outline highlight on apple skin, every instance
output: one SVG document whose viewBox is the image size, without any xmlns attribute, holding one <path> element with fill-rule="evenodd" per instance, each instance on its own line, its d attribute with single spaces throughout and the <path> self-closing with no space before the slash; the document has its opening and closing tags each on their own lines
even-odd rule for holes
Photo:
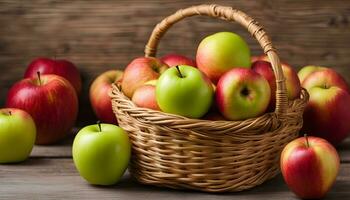
<svg viewBox="0 0 350 200">
<path fill-rule="evenodd" d="M 216 100 L 216 104 L 221 114 L 226 118 L 230 120 L 243 120 L 249 118 L 256 117 L 264 113 L 268 106 L 270 100 L 271 92 L 270 87 L 267 80 L 261 75 L 254 71 L 250 69 L 242 68 L 235 68 L 225 73 L 220 79 L 217 85 L 215 98 Z"/>
<path fill-rule="evenodd" d="M 282 174 L 287 185 L 296 195 L 303 199 L 318 199 L 324 197 L 330 189 L 335 181 L 339 170 L 340 161 L 336 149 L 324 139 L 310 136 L 311 137 L 301 137 L 294 140 L 285 146 L 281 154 L 280 165 Z"/>
<path fill-rule="evenodd" d="M 81 76 L 79 71 L 75 65 L 71 62 L 67 60 L 63 60 L 46 58 L 41 58 L 39 57 L 34 60 L 29 64 L 24 76 L 24 78 L 37 78 L 37 74 L 38 70 L 42 75 L 45 75 L 52 74 L 60 76 L 66 79 L 71 83 L 78 95 L 81 93 L 82 83 Z"/>
<path fill-rule="evenodd" d="M 70 133 L 71 128 L 74 126 L 78 111 L 78 100 L 76 92 L 71 84 L 65 79 L 56 75 L 43 75 L 36 78 L 30 78 L 24 79 L 16 83 L 9 91 L 7 96 L 6 107 L 22 109 L 30 114 L 34 120 L 37 130 L 36 144 L 52 144 L 60 140 Z"/>
<path fill-rule="evenodd" d="M 123 73 L 123 71 L 117 70 L 110 70 L 103 73 L 96 78 L 90 86 L 89 95 L 90 102 L 94 111 L 94 112 L 99 120 L 103 122 L 113 124 L 117 124 L 117 120 L 115 114 L 113 113 L 111 99 L 109 95 L 109 94 L 112 89 L 112 84 L 121 81 Z"/>
<path fill-rule="evenodd" d="M 14 163 L 21 162 L 27 159 L 31 152 L 35 142 L 36 134 L 36 129 L 35 124 L 31 116 L 26 112 L 22 110 L 14 108 L 4 108 L 0 110 L 0 163 Z"/>
<path fill-rule="evenodd" d="M 141 57 L 134 59 L 125 69 L 121 85 L 122 86 L 122 90 L 125 95 L 130 98 L 132 98 L 134 92 L 137 88 L 141 86 L 146 82 L 150 80 L 158 79 L 159 76 L 167 69 L 168 69 L 168 65 L 167 65 L 158 59 L 153 57 Z"/>
<path fill-rule="evenodd" d="M 196 59 L 197 67 L 208 76 L 213 83 L 216 84 L 220 77 L 226 72 L 233 68 L 238 67 L 250 68 L 251 65 L 250 50 L 247 43 L 238 35 L 234 33 L 230 32 L 221 32 L 208 36 L 201 41 L 197 50 Z"/>
<path fill-rule="evenodd" d="M 206 78 L 204 74 L 194 67 L 185 65 L 181 65 L 176 67 L 172 67 L 168 69 L 160 76 L 156 85 L 156 99 L 158 104 L 160 108 L 163 112 L 175 114 L 191 118 L 199 118 L 205 115 L 211 107 L 213 100 L 214 93 L 212 85 Z"/>
<path fill-rule="evenodd" d="M 172 67 L 180 65 L 186 65 L 194 67 L 198 67 L 197 66 L 196 62 L 192 59 L 185 56 L 178 54 L 174 54 L 168 54 L 164 56 L 160 59 L 163 63 L 167 64 L 170 67 Z"/>
<path fill-rule="evenodd" d="M 136 89 L 136 90 L 133 95 L 132 100 L 138 107 L 142 107 L 160 111 L 159 105 L 158 105 L 156 97 L 156 86 L 157 80 L 152 80 L 145 83 L 145 84 Z"/>
<path fill-rule="evenodd" d="M 349 87 L 345 80 L 336 72 L 331 69 L 324 69 L 312 73 L 304 79 L 302 86 L 310 93 L 310 98 L 304 112 L 304 121 L 302 130 L 306 132 L 310 135 L 312 135 L 326 139 L 335 146 L 342 142 L 350 133 L 350 98 Z"/>
</svg>

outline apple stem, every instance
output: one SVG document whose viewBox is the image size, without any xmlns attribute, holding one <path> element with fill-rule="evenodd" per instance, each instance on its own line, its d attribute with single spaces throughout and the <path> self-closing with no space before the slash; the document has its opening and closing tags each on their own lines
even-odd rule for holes
<svg viewBox="0 0 350 200">
<path fill-rule="evenodd" d="M 11 117 L 12 113 L 10 110 L 8 113 Z"/>
<path fill-rule="evenodd" d="M 177 64 L 176 68 L 179 73 L 180 77 L 183 78 L 183 77 L 178 65 Z"/>
<path fill-rule="evenodd" d="M 100 121 L 97 121 L 98 129 L 99 127 L 99 132 L 102 132 L 101 123 Z"/>
<path fill-rule="evenodd" d="M 304 134 L 305 140 L 306 138 L 306 142 L 308 149 L 310 147 L 307 134 Z"/>
<path fill-rule="evenodd" d="M 39 84 L 41 87 L 42 83 L 41 80 L 41 76 L 40 71 L 37 71 L 38 81 L 39 79 Z"/>
</svg>

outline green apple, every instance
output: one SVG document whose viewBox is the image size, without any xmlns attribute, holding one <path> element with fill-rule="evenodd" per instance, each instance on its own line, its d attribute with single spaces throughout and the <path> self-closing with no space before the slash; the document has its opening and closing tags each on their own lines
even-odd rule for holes
<svg viewBox="0 0 350 200">
<path fill-rule="evenodd" d="M 97 125 L 93 125 L 87 126 L 80 130 L 74 140 L 72 151 L 74 163 L 81 176 L 91 184 L 98 185 L 111 185 L 117 183 L 124 173 L 127 168 L 131 154 L 131 145 L 127 133 L 121 128 L 115 125 L 109 124 L 102 124 L 98 123 Z"/>
<path fill-rule="evenodd" d="M 11 163 L 20 162 L 28 158 L 31 152 L 35 142 L 36 134 L 36 129 L 35 124 L 31 116 L 26 112 L 22 110 L 13 108 L 7 108 L 5 109 L 0 109 L 0 163 Z"/>
<path fill-rule="evenodd" d="M 234 33 L 230 32 L 219 32 L 206 37 L 201 42 L 198 47 L 196 57 L 197 67 L 209 77 L 212 82 L 216 84 L 220 77 L 226 72 L 233 68 L 238 67 L 250 68 L 251 64 L 250 50 L 247 43 L 238 35 Z"/>
<path fill-rule="evenodd" d="M 212 85 L 209 79 L 201 72 L 196 68 L 190 66 L 184 65 L 173 67 L 168 69 L 162 74 L 158 80 L 156 87 L 156 98 L 159 106 L 162 111 L 169 113 L 176 114 L 191 118 L 199 118 L 206 114 L 211 106 L 213 99 L 213 94 L 214 94 Z"/>
</svg>

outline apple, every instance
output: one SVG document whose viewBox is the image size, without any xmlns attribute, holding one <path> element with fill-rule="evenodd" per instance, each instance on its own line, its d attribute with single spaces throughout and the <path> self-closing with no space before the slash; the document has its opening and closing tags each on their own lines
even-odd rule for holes
<svg viewBox="0 0 350 200">
<path fill-rule="evenodd" d="M 303 82 L 306 78 L 308 76 L 313 73 L 313 72 L 323 70 L 328 68 L 320 66 L 309 65 L 304 67 L 298 72 L 298 76 L 299 78 L 301 83 L 303 83 Z"/>
<path fill-rule="evenodd" d="M 71 83 L 78 95 L 80 94 L 82 86 L 82 83 L 80 74 L 77 68 L 72 62 L 65 60 L 61 60 L 45 58 L 37 58 L 30 63 L 25 73 L 24 78 L 36 78 L 37 76 L 37 72 L 40 72 L 42 75 L 51 74 L 57 75 L 62 77 L 66 79 Z"/>
<path fill-rule="evenodd" d="M 121 128 L 115 125 L 109 124 L 98 124 L 96 125 L 91 125 L 85 127 L 79 131 L 74 140 L 72 150 L 73 161 L 80 175 L 91 184 L 98 185 L 111 185 L 117 183 L 124 173 L 128 166 L 131 155 L 131 145 L 127 133 Z"/>
<path fill-rule="evenodd" d="M 250 69 L 242 68 L 234 68 L 223 75 L 220 79 L 217 85 L 215 98 L 218 109 L 222 115 L 226 118 L 230 120 L 243 120 L 249 118 L 256 117 L 264 113 L 268 106 L 270 99 L 271 94 L 270 87 L 268 82 L 263 76 L 256 72 Z"/>
<path fill-rule="evenodd" d="M 314 72 L 311 74 L 303 81 L 302 86 L 308 91 L 310 98 L 304 112 L 304 116 L 303 131 L 309 134 L 326 139 L 334 145 L 338 145 L 342 141 L 350 134 L 350 98 L 349 87 L 346 82 L 338 73 L 331 69 L 325 69 L 323 70 Z"/>
<path fill-rule="evenodd" d="M 115 114 L 113 113 L 111 99 L 109 95 L 109 94 L 112 89 L 112 84 L 122 80 L 123 71 L 117 70 L 110 70 L 103 73 L 96 78 L 93 82 L 90 87 L 89 95 L 91 104 L 94 111 L 99 120 L 103 122 L 113 124 L 117 124 L 117 120 Z"/>
<path fill-rule="evenodd" d="M 56 142 L 68 134 L 73 126 L 77 117 L 78 109 L 78 101 L 76 92 L 70 83 L 65 79 L 56 75 L 43 75 L 41 76 L 39 71 L 37 78 L 27 78 L 20 81 L 13 85 L 8 94 L 6 103 L 6 107 L 23 109 L 33 117 L 37 130 L 36 144 L 51 144 Z"/>
<path fill-rule="evenodd" d="M 268 82 L 270 86 L 271 90 L 271 98 L 269 106 L 270 110 L 274 108 L 275 107 L 276 93 L 276 81 L 273 69 L 270 63 L 270 62 L 265 61 L 261 60 L 256 60 L 252 65 L 252 69 L 263 76 Z M 290 66 L 284 63 L 281 64 L 281 65 L 284 76 L 286 81 L 287 95 L 289 100 L 293 100 L 299 97 L 300 95 L 301 89 L 301 85 L 297 74 L 295 70 Z"/>
<path fill-rule="evenodd" d="M 159 78 L 156 87 L 156 99 L 161 110 L 168 113 L 176 114 L 187 117 L 192 118 L 199 118 L 206 114 L 210 108 L 213 100 L 213 95 L 214 93 L 212 85 L 207 79 L 204 74 L 194 67 L 185 65 L 181 65 L 179 66 L 173 67 L 166 70 Z"/>
<path fill-rule="evenodd" d="M 149 108 L 154 110 L 158 110 L 160 111 L 156 98 L 156 84 L 157 80 L 153 80 L 146 82 L 144 85 L 137 88 L 133 95 L 132 100 L 135 104 L 136 105 L 139 107 Z"/>
<path fill-rule="evenodd" d="M 130 98 L 132 98 L 134 91 L 139 87 L 143 85 L 146 81 L 157 79 L 160 75 L 162 73 L 167 69 L 168 69 L 168 66 L 161 61 L 156 58 L 152 57 L 141 57 L 134 59 L 125 69 L 121 85 L 122 86 L 122 90 L 125 95 Z"/>
<path fill-rule="evenodd" d="M 176 54 L 167 54 L 161 58 L 161 61 L 171 67 L 173 67 L 179 65 L 188 65 L 194 67 L 196 67 L 197 66 L 195 61 L 190 58 L 186 57 L 182 55 Z"/>
<path fill-rule="evenodd" d="M 28 158 L 33 148 L 36 136 L 36 129 L 35 124 L 32 118 L 29 114 L 22 110 L 13 108 L 7 108 L 3 109 L 0 109 L 0 163 L 14 163 L 23 161 Z"/>
<path fill-rule="evenodd" d="M 285 181 L 290 189 L 298 196 L 303 199 L 319 199 L 325 196 L 335 181 L 339 170 L 340 161 L 336 149 L 329 143 L 325 140 L 317 137 L 306 137 L 301 137 L 294 140 L 285 146 L 282 152 L 280 161 L 281 171 Z"/>
<path fill-rule="evenodd" d="M 197 65 L 199 69 L 207 75 L 214 84 L 216 84 L 220 77 L 226 72 L 233 68 L 238 67 L 250 68 L 251 64 L 250 55 L 250 50 L 247 43 L 238 35 L 234 33 L 230 32 L 220 32 L 209 36 L 202 40 L 197 50 L 196 59 Z"/>
</svg>

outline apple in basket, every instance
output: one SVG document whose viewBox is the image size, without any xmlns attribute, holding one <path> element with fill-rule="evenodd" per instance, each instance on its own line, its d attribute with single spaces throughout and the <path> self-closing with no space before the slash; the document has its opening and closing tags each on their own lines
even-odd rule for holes
<svg viewBox="0 0 350 200">
<path fill-rule="evenodd" d="M 263 76 L 268 82 L 270 86 L 271 90 L 271 98 L 270 102 L 269 107 L 270 110 L 275 108 L 276 92 L 276 80 L 273 69 L 270 62 L 269 62 L 262 60 L 256 60 L 252 65 L 252 69 Z M 290 66 L 282 62 L 281 66 L 285 80 L 287 91 L 287 95 L 289 100 L 293 100 L 299 97 L 300 95 L 301 89 L 301 85 L 296 71 Z"/>
<path fill-rule="evenodd" d="M 208 76 L 213 83 L 216 84 L 220 77 L 226 72 L 233 68 L 237 67 L 241 67 L 250 68 L 251 64 L 250 57 L 250 50 L 247 43 L 238 35 L 234 33 L 230 32 L 221 32 L 208 36 L 201 41 L 197 50 L 196 59 L 197 67 Z"/>
<path fill-rule="evenodd" d="M 161 58 L 161 61 L 168 65 L 169 67 L 173 67 L 179 65 L 187 65 L 195 67 L 197 66 L 195 61 L 193 59 L 186 57 L 182 55 L 176 54 L 167 54 Z"/>
<path fill-rule="evenodd" d="M 66 60 L 62 60 L 45 58 L 37 58 L 30 63 L 25 73 L 24 78 L 36 78 L 38 70 L 42 75 L 49 74 L 54 74 L 62 77 L 68 80 L 72 85 L 76 91 L 78 95 L 80 94 L 82 85 L 81 77 L 79 72 L 76 66 L 71 62 Z"/>
<path fill-rule="evenodd" d="M 157 79 L 160 75 L 162 73 L 167 69 L 168 69 L 168 66 L 158 59 L 153 57 L 140 57 L 135 59 L 134 59 L 125 69 L 121 85 L 122 86 L 122 90 L 125 95 L 130 98 L 132 98 L 134 91 L 139 87 L 143 85 L 146 81 Z"/>
<path fill-rule="evenodd" d="M 136 90 L 133 95 L 132 100 L 135 104 L 139 107 L 149 108 L 155 110 L 160 110 L 156 98 L 156 86 L 157 80 L 152 80 L 145 83 L 145 84 L 136 89 Z"/>
<path fill-rule="evenodd" d="M 0 163 L 11 163 L 20 162 L 28 158 L 34 145 L 36 134 L 36 129 L 35 124 L 31 116 L 26 112 L 22 110 L 13 108 L 7 108 L 3 109 L 0 109 Z"/>
<path fill-rule="evenodd" d="M 156 87 L 156 98 L 159 106 L 162 111 L 169 113 L 176 114 L 191 118 L 199 118 L 205 115 L 211 107 L 213 100 L 214 91 L 211 83 L 207 77 L 195 67 L 184 65 L 173 67 L 168 69 L 162 74 L 158 80 Z"/>
<path fill-rule="evenodd" d="M 332 145 L 322 138 L 305 136 L 294 140 L 285 146 L 282 152 L 280 161 L 281 171 L 285 181 L 290 189 L 299 197 L 305 199 L 318 199 L 324 197 L 335 181 L 339 170 L 340 160 L 337 151 Z"/>
<path fill-rule="evenodd" d="M 36 78 L 30 78 L 24 79 L 18 82 L 9 90 L 7 98 L 6 106 L 10 108 L 18 108 L 26 111 L 32 116 L 36 125 L 37 131 L 36 144 L 51 144 L 56 142 L 68 134 L 73 126 L 77 117 L 78 111 L 78 100 L 76 92 L 70 83 L 65 79 L 56 75 L 41 75 L 39 71 Z"/>
<path fill-rule="evenodd" d="M 111 185 L 118 182 L 127 168 L 131 155 L 131 144 L 127 133 L 121 128 L 115 125 L 109 124 L 102 124 L 98 123 L 97 125 L 93 125 L 87 126 L 80 130 L 73 142 L 72 153 L 74 163 L 80 175 L 91 184 L 98 185 Z"/>
<path fill-rule="evenodd" d="M 345 80 L 338 73 L 331 69 L 322 69 L 314 72 L 307 76 L 301 85 L 310 93 L 310 98 L 304 113 L 304 121 L 302 130 L 309 134 L 326 139 L 334 145 L 338 144 L 348 136 L 350 132 L 350 98 L 349 87 Z"/>
<path fill-rule="evenodd" d="M 242 120 L 258 116 L 264 113 L 268 106 L 270 99 L 271 93 L 269 84 L 267 80 L 261 75 L 254 71 L 250 69 L 242 68 L 234 68 L 223 75 L 220 79 L 217 85 L 216 92 L 216 104 L 219 110 L 224 117 L 230 120 Z"/>
<path fill-rule="evenodd" d="M 94 111 L 99 120 L 106 123 L 116 124 L 117 120 L 114 113 L 113 114 L 111 99 L 109 95 L 109 94 L 112 89 L 112 84 L 121 81 L 123 73 L 123 71 L 117 70 L 110 70 L 105 72 L 100 75 L 95 79 L 90 87 L 89 95 L 91 104 Z"/>
</svg>

